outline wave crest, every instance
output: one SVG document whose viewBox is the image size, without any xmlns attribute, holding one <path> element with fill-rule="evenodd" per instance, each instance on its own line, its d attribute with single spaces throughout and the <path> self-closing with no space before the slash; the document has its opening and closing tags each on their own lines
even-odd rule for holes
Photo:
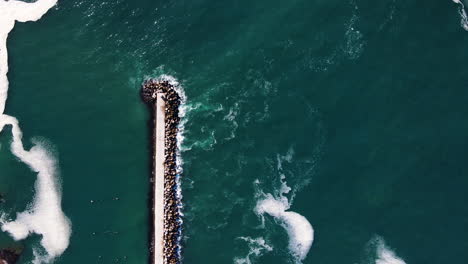
<svg viewBox="0 0 468 264">
<path fill-rule="evenodd" d="M 394 251 L 393 251 L 389 248 L 387 246 L 382 238 L 378 238 L 377 241 L 377 258 L 375 262 L 375 264 L 406 264 L 406 262 L 397 256 Z"/>
<path fill-rule="evenodd" d="M 452 0 L 454 3 L 459 5 L 458 10 L 458 12 L 460 16 L 460 24 L 463 29 L 467 31 L 468 31 L 468 16 L 465 10 L 465 8 L 464 3 L 460 0 Z"/>
<path fill-rule="evenodd" d="M 287 232 L 289 239 L 289 250 L 296 259 L 300 261 L 304 260 L 308 253 L 312 245 L 314 236 L 314 231 L 312 226 L 308 220 L 303 216 L 295 212 L 287 211 L 290 207 L 289 200 L 285 197 L 274 198 L 272 194 L 266 194 L 264 198 L 258 201 L 255 210 L 256 214 L 262 216 L 266 213 L 273 217 Z"/>
</svg>

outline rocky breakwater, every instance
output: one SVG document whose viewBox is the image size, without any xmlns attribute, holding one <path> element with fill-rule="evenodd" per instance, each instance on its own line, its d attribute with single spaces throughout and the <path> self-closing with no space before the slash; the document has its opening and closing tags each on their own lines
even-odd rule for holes
<svg viewBox="0 0 468 264">
<path fill-rule="evenodd" d="M 180 120 L 179 115 L 179 108 L 181 99 L 174 87 L 168 81 L 151 79 L 143 83 L 141 93 L 142 99 L 152 107 L 157 107 L 156 102 L 157 94 L 162 93 L 162 97 L 165 102 L 165 141 L 164 180 L 164 213 L 163 258 L 163 263 L 173 264 L 180 263 L 180 247 L 179 243 L 180 239 L 181 222 L 179 206 L 181 202 L 177 193 L 177 179 L 178 171 L 176 159 L 177 159 L 177 141 L 178 125 Z M 153 134 L 152 141 L 156 140 Z M 153 165 L 153 174 L 154 172 L 154 163 Z"/>
</svg>

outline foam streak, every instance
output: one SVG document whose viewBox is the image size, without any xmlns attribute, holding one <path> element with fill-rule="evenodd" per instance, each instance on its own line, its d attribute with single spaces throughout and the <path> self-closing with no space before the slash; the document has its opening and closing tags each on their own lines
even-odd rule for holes
<svg viewBox="0 0 468 264">
<path fill-rule="evenodd" d="M 376 247 L 377 253 L 377 258 L 375 262 L 375 264 L 406 264 L 406 262 L 402 259 L 397 256 L 394 251 L 387 247 L 384 240 L 381 237 L 377 238 L 377 249 Z"/>
<path fill-rule="evenodd" d="M 264 198 L 258 201 L 255 210 L 256 214 L 261 215 L 267 213 L 278 221 L 283 228 L 287 231 L 289 239 L 289 250 L 298 262 L 304 260 L 308 253 L 313 241 L 314 233 L 312 226 L 308 220 L 303 216 L 295 212 L 287 211 L 290 206 L 288 199 L 285 197 L 275 198 L 270 194 L 266 194 Z"/>
<path fill-rule="evenodd" d="M 252 262 L 251 258 L 263 256 L 261 255 L 265 252 L 269 252 L 273 250 L 273 247 L 267 243 L 263 237 L 261 237 L 254 239 L 250 237 L 239 237 L 238 239 L 242 240 L 248 243 L 249 249 L 248 255 L 242 258 L 235 258 L 234 260 L 234 264 L 252 264 Z"/>
<path fill-rule="evenodd" d="M 9 85 L 7 76 L 8 68 L 7 37 L 16 22 L 36 21 L 57 3 L 57 0 L 39 0 L 33 3 L 29 3 L 12 0 L 8 1 L 0 0 L 0 132 L 7 125 L 12 126 L 12 136 L 11 151 L 17 158 L 29 166 L 33 171 L 38 173 L 35 188 L 35 196 L 29 210 L 17 214 L 16 221 L 2 221 L 2 230 L 10 233 L 15 240 L 25 239 L 30 233 L 42 234 L 41 245 L 47 251 L 45 255 L 40 254 L 38 250 L 34 250 L 35 256 L 34 263 L 40 263 L 49 262 L 63 253 L 68 246 L 71 233 L 71 226 L 70 222 L 61 209 L 61 191 L 56 179 L 57 174 L 56 161 L 51 153 L 47 151 L 46 145 L 36 141 L 30 150 L 25 150 L 22 141 L 22 132 L 15 117 L 4 114 Z"/>
</svg>

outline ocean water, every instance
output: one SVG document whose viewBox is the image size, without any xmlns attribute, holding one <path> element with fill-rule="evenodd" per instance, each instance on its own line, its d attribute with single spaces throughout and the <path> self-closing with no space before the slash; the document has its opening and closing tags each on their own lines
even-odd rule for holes
<svg viewBox="0 0 468 264">
<path fill-rule="evenodd" d="M 448 0 L 420 2 L 396 0 L 293 1 L 121 0 L 39 0 L 34 3 L 0 0 L 0 160 L 1 228 L 0 247 L 23 247 L 20 263 L 148 263 L 149 136 L 149 110 L 139 99 L 139 88 L 144 78 L 164 76 L 178 82 L 186 97 L 180 156 L 183 172 L 181 183 L 183 206 L 183 263 L 205 263 L 262 264 L 266 263 L 375 264 L 430 264 L 462 263 L 468 258 L 467 210 L 468 82 L 468 21 L 463 0 Z"/>
</svg>

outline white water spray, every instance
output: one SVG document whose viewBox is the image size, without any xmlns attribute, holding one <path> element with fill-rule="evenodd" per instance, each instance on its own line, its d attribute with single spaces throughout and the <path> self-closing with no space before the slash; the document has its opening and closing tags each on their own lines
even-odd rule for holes
<svg viewBox="0 0 468 264">
<path fill-rule="evenodd" d="M 56 160 L 47 149 L 45 144 L 36 141 L 30 150 L 25 150 L 22 141 L 22 133 L 17 119 L 4 113 L 9 84 L 7 79 L 8 67 L 7 38 L 16 21 L 21 22 L 36 21 L 57 3 L 57 0 L 38 0 L 32 3 L 10 0 L 11 1 L 0 0 L 0 131 L 8 125 L 12 126 L 12 136 L 11 151 L 17 158 L 29 166 L 33 171 L 38 173 L 35 188 L 35 196 L 27 211 L 18 213 L 15 221 L 2 220 L 2 230 L 10 233 L 15 240 L 22 240 L 32 233 L 42 235 L 41 244 L 46 251 L 46 255 L 37 254 L 38 250 L 34 250 L 36 258 L 33 263 L 47 263 L 63 253 L 68 246 L 71 233 L 71 226 L 70 222 L 61 209 L 61 191 L 56 179 L 57 175 Z"/>
<path fill-rule="evenodd" d="M 254 239 L 250 237 L 239 237 L 238 239 L 245 241 L 248 244 L 249 250 L 248 254 L 244 257 L 238 257 L 234 259 L 234 264 L 252 264 L 252 259 L 258 257 L 262 256 L 264 252 L 271 252 L 273 249 L 273 247 L 267 243 L 263 237 L 259 237 Z"/>
<path fill-rule="evenodd" d="M 458 11 L 460 16 L 460 24 L 464 30 L 468 31 L 468 16 L 465 10 L 465 7 L 462 1 L 463 0 L 451 0 L 455 3 L 459 5 Z"/>
<path fill-rule="evenodd" d="M 304 260 L 308 253 L 312 244 L 314 236 L 314 231 L 309 221 L 303 216 L 295 212 L 287 211 L 290 207 L 289 200 L 285 197 L 274 198 L 271 194 L 266 194 L 264 198 L 257 202 L 255 212 L 259 215 L 268 214 L 278 221 L 282 227 L 286 230 L 289 238 L 289 250 L 298 262 Z"/>
<path fill-rule="evenodd" d="M 288 248 L 296 263 L 301 263 L 306 257 L 312 245 L 314 238 L 314 230 L 307 218 L 295 212 L 289 210 L 291 206 L 295 190 L 287 185 L 286 181 L 286 177 L 283 172 L 282 163 L 284 161 L 291 163 L 293 159 L 294 152 L 291 148 L 285 156 L 277 155 L 277 168 L 280 174 L 280 184 L 279 189 L 275 190 L 273 194 L 268 193 L 266 194 L 261 191 L 257 191 L 258 200 L 254 212 L 262 218 L 263 225 L 264 227 L 264 214 L 266 213 L 274 218 L 287 232 L 289 239 L 289 243 Z M 290 200 L 285 196 L 293 191 Z M 258 185 L 260 181 L 256 180 L 254 184 Z"/>
<path fill-rule="evenodd" d="M 406 264 L 406 262 L 402 259 L 397 256 L 394 251 L 393 251 L 389 248 L 388 248 L 383 239 L 379 237 L 378 239 L 377 237 L 377 248 L 376 246 L 377 254 L 377 258 L 375 262 L 375 264 Z"/>
</svg>

